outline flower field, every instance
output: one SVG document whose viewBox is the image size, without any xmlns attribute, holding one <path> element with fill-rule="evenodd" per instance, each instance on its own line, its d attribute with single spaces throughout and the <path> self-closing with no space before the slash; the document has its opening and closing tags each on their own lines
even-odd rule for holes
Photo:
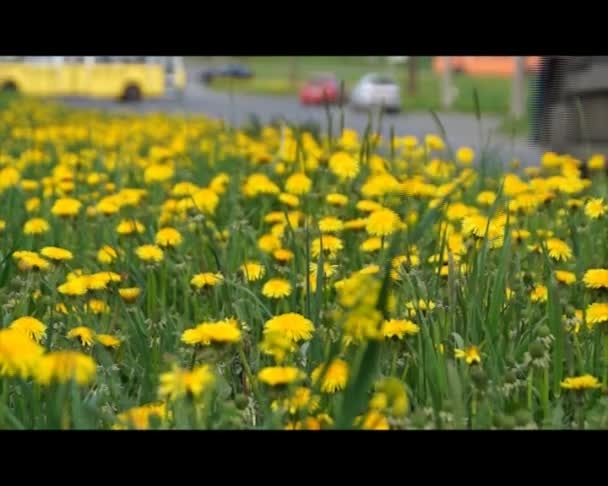
<svg viewBox="0 0 608 486">
<path fill-rule="evenodd" d="M 486 157 L 466 147 L 450 147 L 441 136 L 430 134 L 423 139 L 400 134 L 389 139 L 345 129 L 315 135 L 293 126 L 265 126 L 239 131 L 213 119 L 175 115 L 123 115 L 73 110 L 25 99 L 12 102 L 0 115 L 0 429 L 527 429 L 608 427 L 608 263 L 605 160 L 598 154 L 585 161 L 551 152 L 524 168 L 513 162 L 506 171 L 491 168 Z"/>
</svg>

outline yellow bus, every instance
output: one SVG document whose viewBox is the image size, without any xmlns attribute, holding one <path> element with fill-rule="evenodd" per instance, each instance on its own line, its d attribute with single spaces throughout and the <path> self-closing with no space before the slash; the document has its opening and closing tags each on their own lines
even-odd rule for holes
<svg viewBox="0 0 608 486">
<path fill-rule="evenodd" d="M 107 98 L 116 98 L 127 101 L 135 101 L 144 98 L 162 97 L 169 93 L 183 90 L 186 83 L 186 75 L 182 57 L 94 56 L 85 56 L 79 57 L 57 56 L 46 57 L 40 56 L 27 57 L 5 56 L 0 58 L 0 90 L 16 91 L 25 95 L 40 96 L 77 96 Z"/>
</svg>

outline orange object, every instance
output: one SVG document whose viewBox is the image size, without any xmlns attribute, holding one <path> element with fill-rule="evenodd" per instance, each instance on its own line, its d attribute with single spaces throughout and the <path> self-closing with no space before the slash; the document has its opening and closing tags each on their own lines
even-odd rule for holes
<svg viewBox="0 0 608 486">
<path fill-rule="evenodd" d="M 486 76 L 509 77 L 513 75 L 515 70 L 515 57 L 511 56 L 449 56 L 453 72 L 460 72 L 476 76 Z M 534 72 L 539 68 L 541 58 L 538 56 L 527 56 L 525 59 L 526 72 Z M 433 57 L 433 70 L 437 73 L 442 73 L 444 66 L 444 57 Z"/>
</svg>

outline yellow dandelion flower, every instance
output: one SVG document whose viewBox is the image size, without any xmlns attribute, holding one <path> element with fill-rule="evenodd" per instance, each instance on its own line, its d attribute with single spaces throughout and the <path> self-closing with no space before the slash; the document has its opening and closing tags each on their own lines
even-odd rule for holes
<svg viewBox="0 0 608 486">
<path fill-rule="evenodd" d="M 389 209 L 381 209 L 371 213 L 367 220 L 366 229 L 369 234 L 373 236 L 386 236 L 390 235 L 400 228 L 401 221 L 397 213 Z"/>
<path fill-rule="evenodd" d="M 79 340 L 82 346 L 89 347 L 94 344 L 95 336 L 95 332 L 91 329 L 85 326 L 79 326 L 72 329 L 67 333 L 67 337 L 71 339 L 75 338 Z"/>
<path fill-rule="evenodd" d="M 381 204 L 374 201 L 368 200 L 360 200 L 356 205 L 356 207 L 359 211 L 371 213 L 375 211 L 378 211 L 384 209 L 384 208 Z"/>
<path fill-rule="evenodd" d="M 144 172 L 144 182 L 147 184 L 151 184 L 164 182 L 170 180 L 174 175 L 174 169 L 170 165 L 160 164 L 153 164 L 146 168 Z"/>
<path fill-rule="evenodd" d="M 147 244 L 138 247 L 135 252 L 139 259 L 145 262 L 152 262 L 157 263 L 163 260 L 164 254 L 162 249 L 155 245 L 151 245 Z"/>
<path fill-rule="evenodd" d="M 376 410 L 372 410 L 363 417 L 359 417 L 355 422 L 355 425 L 360 425 L 362 429 L 367 430 L 390 430 L 390 426 L 386 417 Z"/>
<path fill-rule="evenodd" d="M 118 254 L 116 250 L 111 247 L 105 244 L 97 253 L 97 259 L 100 263 L 105 264 L 110 264 L 114 262 L 118 258 Z"/>
<path fill-rule="evenodd" d="M 345 222 L 344 223 L 343 228 L 349 230 L 361 230 L 365 228 L 367 224 L 367 218 L 354 218 L 356 219 L 349 220 Z"/>
<path fill-rule="evenodd" d="M 136 233 L 142 234 L 146 230 L 143 224 L 136 220 L 130 219 L 126 219 L 121 221 L 116 228 L 117 233 L 121 235 L 130 235 Z"/>
<path fill-rule="evenodd" d="M 382 239 L 379 237 L 373 237 L 363 241 L 361 245 L 360 244 L 360 249 L 364 252 L 369 253 L 377 251 L 383 248 L 388 248 L 389 244 L 389 240 L 385 240 L 383 245 Z"/>
<path fill-rule="evenodd" d="M 587 323 L 592 324 L 596 324 L 603 323 L 608 321 L 608 303 L 593 303 L 587 307 L 585 314 L 586 319 Z"/>
<path fill-rule="evenodd" d="M 262 294 L 266 297 L 271 298 L 278 299 L 286 297 L 290 295 L 292 291 L 292 287 L 288 280 L 277 278 L 273 278 L 265 283 L 262 289 Z"/>
<path fill-rule="evenodd" d="M 407 320 L 391 319 L 384 322 L 382 326 L 382 333 L 386 338 L 390 338 L 395 337 L 401 339 L 406 335 L 413 335 L 417 334 L 420 330 L 419 326 L 411 321 Z"/>
<path fill-rule="evenodd" d="M 563 283 L 567 285 L 571 285 L 576 282 L 576 276 L 573 272 L 557 270 L 556 269 L 555 274 L 556 280 L 561 283 Z"/>
<path fill-rule="evenodd" d="M 312 185 L 312 181 L 306 174 L 302 173 L 295 173 L 288 178 L 285 183 L 285 188 L 286 192 L 296 195 L 302 195 L 310 192 Z"/>
<path fill-rule="evenodd" d="M 314 412 L 319 408 L 320 397 L 312 395 L 312 391 L 308 388 L 304 387 L 297 387 L 289 397 L 280 402 L 275 400 L 271 404 L 272 411 L 281 408 L 287 411 L 289 414 L 294 415 L 301 411 Z"/>
<path fill-rule="evenodd" d="M 280 238 L 272 234 L 266 234 L 261 236 L 258 240 L 258 248 L 266 253 L 271 253 L 275 250 L 281 248 L 282 246 Z"/>
<path fill-rule="evenodd" d="M 141 293 L 141 289 L 137 287 L 133 287 L 129 288 L 124 288 L 118 289 L 119 294 L 123 301 L 127 302 L 128 303 L 134 302 L 140 294 Z"/>
<path fill-rule="evenodd" d="M 477 364 L 481 363 L 481 357 L 478 346 L 471 346 L 464 350 L 460 349 L 455 349 L 455 357 L 458 359 L 464 359 L 468 365 Z"/>
<path fill-rule="evenodd" d="M 440 136 L 433 134 L 429 134 L 425 136 L 425 144 L 428 150 L 435 150 L 439 151 L 444 150 L 445 146 L 444 142 Z"/>
<path fill-rule="evenodd" d="M 292 340 L 280 331 L 269 332 L 264 333 L 264 337 L 260 345 L 260 349 L 263 353 L 274 357 L 275 361 L 279 364 L 283 362 L 286 356 L 290 353 L 294 352 L 296 348 Z"/>
<path fill-rule="evenodd" d="M 38 211 L 40 208 L 41 202 L 40 198 L 36 197 L 33 197 L 26 200 L 25 205 L 26 210 L 28 213 L 32 213 Z"/>
<path fill-rule="evenodd" d="M 284 386 L 305 379 L 306 375 L 302 370 L 294 367 L 265 367 L 258 374 L 258 378 L 261 382 L 271 386 Z"/>
<path fill-rule="evenodd" d="M 302 340 L 307 340 L 311 339 L 314 332 L 314 326 L 312 322 L 300 314 L 296 313 L 286 313 L 275 317 L 265 322 L 263 334 L 278 332 L 276 333 L 281 333 L 287 337 L 293 342 L 298 342 Z"/>
<path fill-rule="evenodd" d="M 241 265 L 240 269 L 243 274 L 248 281 L 257 281 L 261 279 L 265 274 L 265 268 L 263 264 L 256 262 L 250 261 Z"/>
<path fill-rule="evenodd" d="M 194 202 L 194 206 L 199 212 L 210 215 L 214 214 L 219 203 L 220 199 L 216 192 L 210 189 L 204 188 L 196 192 L 192 197 L 192 201 Z"/>
<path fill-rule="evenodd" d="M 546 243 L 549 255 L 552 259 L 559 261 L 569 261 L 572 257 L 572 251 L 570 247 L 563 241 L 555 238 L 551 238 L 546 241 Z"/>
<path fill-rule="evenodd" d="M 97 299 L 90 299 L 85 308 L 88 311 L 94 314 L 106 314 L 110 312 L 110 308 L 107 303 L 101 300 Z"/>
<path fill-rule="evenodd" d="M 606 210 L 606 206 L 603 201 L 603 198 L 596 198 L 590 200 L 586 203 L 584 211 L 586 216 L 592 219 L 597 219 L 601 216 L 605 214 Z"/>
<path fill-rule="evenodd" d="M 42 258 L 35 252 L 14 252 L 13 257 L 18 260 L 18 267 L 21 271 L 40 270 L 46 270 L 50 267 L 50 263 L 46 260 Z"/>
<path fill-rule="evenodd" d="M 189 283 L 199 289 L 202 289 L 215 286 L 219 284 L 223 280 L 223 276 L 219 273 L 204 272 L 194 275 Z"/>
<path fill-rule="evenodd" d="M 117 416 L 118 422 L 111 428 L 119 430 L 126 428 L 132 428 L 138 430 L 148 430 L 150 427 L 150 419 L 154 417 L 161 420 L 167 416 L 166 404 L 162 403 L 160 404 L 150 404 L 139 407 L 134 407 L 121 413 Z"/>
<path fill-rule="evenodd" d="M 462 147 L 457 150 L 456 155 L 457 160 L 462 164 L 467 166 L 471 164 L 475 157 L 475 153 L 473 149 L 469 147 Z"/>
<path fill-rule="evenodd" d="M 79 296 L 83 295 L 87 293 L 89 289 L 88 284 L 88 278 L 84 276 L 71 279 L 57 287 L 58 292 L 65 295 L 75 296 Z"/>
<path fill-rule="evenodd" d="M 346 152 L 341 151 L 333 154 L 329 160 L 329 168 L 333 174 L 337 176 L 342 180 L 353 179 L 359 174 L 359 164 L 353 156 Z"/>
<path fill-rule="evenodd" d="M 119 347 L 120 343 L 120 339 L 114 336 L 106 334 L 97 334 L 95 337 L 97 341 L 105 347 L 114 349 Z"/>
<path fill-rule="evenodd" d="M 300 203 L 299 198 L 296 196 L 292 194 L 286 193 L 282 193 L 278 195 L 278 200 L 282 203 L 290 207 L 298 207 Z"/>
<path fill-rule="evenodd" d="M 599 171 L 604 169 L 605 167 L 605 156 L 602 154 L 595 154 L 590 157 L 590 158 L 587 163 L 587 165 L 590 170 Z"/>
<path fill-rule="evenodd" d="M 95 379 L 96 373 L 96 363 L 91 357 L 82 353 L 74 351 L 58 351 L 47 354 L 38 361 L 34 372 L 34 376 L 37 382 L 44 385 L 47 385 L 55 381 L 61 383 L 65 383 L 73 379 L 78 385 L 85 385 L 90 383 Z"/>
<path fill-rule="evenodd" d="M 322 218 L 319 222 L 319 229 L 324 233 L 333 233 L 341 231 L 345 225 L 341 219 L 331 216 Z"/>
<path fill-rule="evenodd" d="M 15 319 L 8 327 L 25 333 L 28 337 L 38 343 L 45 338 L 46 325 L 39 320 L 33 317 L 28 316 Z"/>
<path fill-rule="evenodd" d="M 55 215 L 65 217 L 76 216 L 79 212 L 82 204 L 79 200 L 72 198 L 61 198 L 56 201 L 51 209 L 51 213 Z"/>
<path fill-rule="evenodd" d="M 22 329 L 8 328 L 10 329 L 0 329 L 0 375 L 5 376 L 19 376 L 26 379 L 31 374 L 40 358 L 44 352 L 44 348 L 39 345 L 29 337 L 27 332 Z"/>
<path fill-rule="evenodd" d="M 582 376 L 570 377 L 566 378 L 565 380 L 561 382 L 561 388 L 572 390 L 583 390 L 600 388 L 603 385 L 596 378 L 591 375 L 587 374 Z"/>
<path fill-rule="evenodd" d="M 40 251 L 41 255 L 48 258 L 52 260 L 59 261 L 69 260 L 73 259 L 73 254 L 68 250 L 62 248 L 56 247 L 43 247 Z"/>
<path fill-rule="evenodd" d="M 321 235 L 321 237 L 314 240 L 311 245 L 311 252 L 313 257 L 318 258 L 321 252 L 321 248 L 326 256 L 335 257 L 339 251 L 343 250 L 343 243 L 341 239 L 337 237 L 330 235 Z"/>
<path fill-rule="evenodd" d="M 539 302 L 543 303 L 547 301 L 548 297 L 548 290 L 546 286 L 542 285 L 536 285 L 532 291 L 530 295 L 532 302 Z"/>
<path fill-rule="evenodd" d="M 196 345 L 207 346 L 215 344 L 232 344 L 240 341 L 241 337 L 241 331 L 233 323 L 227 321 L 213 322 L 204 322 L 193 328 L 185 330 L 182 334 L 181 341 L 186 344 L 196 346 Z"/>
<path fill-rule="evenodd" d="M 346 195 L 338 193 L 330 193 L 329 195 L 328 193 L 325 199 L 327 203 L 333 206 L 339 207 L 343 207 L 347 205 L 348 203 L 348 198 Z"/>
<path fill-rule="evenodd" d="M 282 263 L 286 263 L 290 261 L 294 258 L 294 254 L 291 250 L 280 248 L 281 249 L 274 250 L 272 254 L 273 257 L 277 262 Z"/>
<path fill-rule="evenodd" d="M 321 392 L 332 394 L 345 388 L 348 380 L 349 374 L 348 364 L 344 360 L 337 358 L 332 361 L 328 366 L 320 365 L 313 371 L 311 376 L 313 384 L 317 382 L 323 373 L 322 381 L 320 386 Z"/>
<path fill-rule="evenodd" d="M 23 227 L 23 233 L 27 235 L 36 235 L 45 233 L 49 231 L 50 227 L 47 221 L 41 218 L 32 218 L 25 223 Z"/>
<path fill-rule="evenodd" d="M 182 235 L 174 228 L 167 227 L 161 229 L 156 233 L 155 240 L 156 244 L 162 247 L 174 247 L 180 245 L 182 242 Z"/>
<path fill-rule="evenodd" d="M 212 387 L 215 382 L 215 377 L 208 365 L 204 365 L 195 368 L 191 371 L 181 369 L 175 366 L 172 371 L 161 374 L 160 378 L 159 395 L 164 398 L 175 400 L 188 395 L 196 398 Z"/>
<path fill-rule="evenodd" d="M 590 269 L 584 274 L 583 279 L 584 284 L 588 288 L 597 289 L 604 288 L 608 288 L 608 269 Z"/>
</svg>

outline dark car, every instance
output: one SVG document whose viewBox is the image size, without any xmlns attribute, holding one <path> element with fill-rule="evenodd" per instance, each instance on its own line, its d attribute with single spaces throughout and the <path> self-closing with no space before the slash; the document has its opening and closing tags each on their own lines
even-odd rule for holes
<svg viewBox="0 0 608 486">
<path fill-rule="evenodd" d="M 240 64 L 228 64 L 206 70 L 201 75 L 201 81 L 205 83 L 210 83 L 213 79 L 217 78 L 240 79 L 249 79 L 253 77 L 253 71 L 247 66 Z"/>
</svg>

